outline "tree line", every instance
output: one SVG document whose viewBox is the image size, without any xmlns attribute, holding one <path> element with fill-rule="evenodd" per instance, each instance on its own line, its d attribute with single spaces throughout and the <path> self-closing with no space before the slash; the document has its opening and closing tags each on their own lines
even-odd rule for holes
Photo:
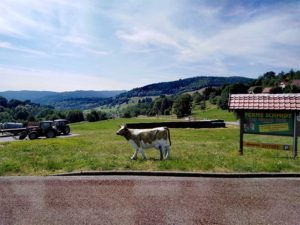
<svg viewBox="0 0 300 225">
<path fill-rule="evenodd" d="M 187 94 L 176 95 L 169 96 L 163 95 L 153 100 L 150 98 L 146 98 L 139 100 L 138 104 L 131 106 L 129 106 L 122 111 L 121 116 L 125 118 L 135 117 L 140 115 L 153 116 L 167 115 L 176 114 L 178 118 L 190 115 L 192 110 L 192 105 L 193 99 L 191 95 Z"/>
<path fill-rule="evenodd" d="M 50 120 L 61 119 L 67 119 L 71 122 L 79 122 L 85 120 L 86 118 L 81 110 L 57 110 L 52 106 L 46 106 L 31 102 L 30 100 L 22 101 L 14 99 L 9 100 L 9 101 L 5 98 L 0 96 L 0 123 L 9 122 L 19 122 L 24 123 L 36 121 Z"/>
</svg>

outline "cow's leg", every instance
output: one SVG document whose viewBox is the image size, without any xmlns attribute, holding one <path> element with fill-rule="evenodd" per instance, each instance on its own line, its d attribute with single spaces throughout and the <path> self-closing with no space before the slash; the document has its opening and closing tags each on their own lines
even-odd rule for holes
<svg viewBox="0 0 300 225">
<path fill-rule="evenodd" d="M 171 150 L 169 145 L 166 145 L 165 148 L 165 159 L 169 159 L 170 155 L 170 150 Z"/>
<path fill-rule="evenodd" d="M 135 151 L 131 158 L 133 160 L 137 160 L 137 157 L 138 149 L 135 149 Z"/>
<path fill-rule="evenodd" d="M 142 159 L 145 160 L 146 160 L 146 157 L 144 153 L 144 149 L 142 148 L 139 149 L 139 150 L 142 156 Z"/>
<path fill-rule="evenodd" d="M 159 146 L 160 158 L 161 161 L 163 158 L 163 148 L 164 150 L 163 146 Z"/>
</svg>

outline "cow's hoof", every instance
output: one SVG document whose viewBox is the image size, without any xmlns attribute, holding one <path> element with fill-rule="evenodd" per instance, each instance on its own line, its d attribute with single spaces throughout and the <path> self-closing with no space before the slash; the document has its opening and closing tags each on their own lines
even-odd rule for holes
<svg viewBox="0 0 300 225">
<path fill-rule="evenodd" d="M 137 160 L 137 157 L 131 157 L 131 160 Z"/>
</svg>

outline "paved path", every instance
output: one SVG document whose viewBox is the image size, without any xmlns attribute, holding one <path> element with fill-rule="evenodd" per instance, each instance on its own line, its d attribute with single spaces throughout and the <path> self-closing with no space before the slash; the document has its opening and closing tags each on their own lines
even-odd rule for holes
<svg viewBox="0 0 300 225">
<path fill-rule="evenodd" d="M 300 218 L 300 178 L 266 178 L 262 179 L 254 178 L 229 178 L 225 179 L 217 178 L 194 178 L 119 176 L 96 176 L 88 177 L 0 177 L 0 224 L 6 225 L 15 224 L 37 225 L 58 224 L 99 224 L 103 225 L 120 224 L 124 225 L 143 224 L 203 224 L 207 225 L 214 224 L 299 224 Z"/>
<path fill-rule="evenodd" d="M 239 126 L 239 121 L 234 122 L 230 121 L 232 122 L 225 122 L 226 125 L 234 125 Z"/>
<path fill-rule="evenodd" d="M 29 139 L 27 136 L 26 139 L 22 140 L 19 140 L 19 137 L 17 136 L 15 137 L 0 137 L 0 142 L 6 142 L 19 141 L 29 140 Z M 56 136 L 56 138 L 66 138 L 70 137 L 79 136 L 79 134 L 67 134 L 69 135 L 64 135 Z M 38 139 L 44 139 L 47 137 L 41 137 Z"/>
</svg>

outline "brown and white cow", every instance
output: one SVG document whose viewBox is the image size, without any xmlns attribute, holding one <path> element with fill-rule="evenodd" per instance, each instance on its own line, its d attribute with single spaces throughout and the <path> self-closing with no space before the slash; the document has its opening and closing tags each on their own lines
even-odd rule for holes
<svg viewBox="0 0 300 225">
<path fill-rule="evenodd" d="M 168 159 L 170 155 L 170 145 L 171 147 L 170 133 L 169 129 L 166 127 L 160 127 L 149 129 L 130 129 L 125 125 L 126 126 L 121 126 L 121 127 L 117 132 L 116 134 L 125 137 L 135 150 L 134 154 L 132 155 L 131 159 L 136 160 L 137 158 L 137 153 L 140 152 L 142 156 L 143 159 L 146 159 L 144 152 L 144 149 L 151 148 L 155 148 L 159 150 L 160 152 L 160 160 L 164 159 L 162 158 Z"/>
</svg>

